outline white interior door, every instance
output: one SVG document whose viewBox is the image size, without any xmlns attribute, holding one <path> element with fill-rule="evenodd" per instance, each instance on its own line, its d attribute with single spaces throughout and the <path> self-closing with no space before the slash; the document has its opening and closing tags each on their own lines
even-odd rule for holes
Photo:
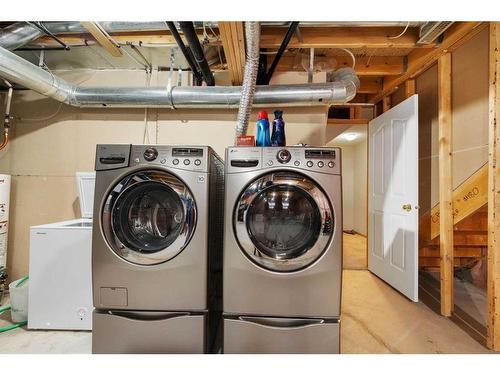
<svg viewBox="0 0 500 375">
<path fill-rule="evenodd" d="M 418 301 L 418 160 L 418 96 L 414 95 L 376 118 L 369 123 L 369 168 L 368 223 L 368 266 L 369 270 L 413 301 Z"/>
</svg>

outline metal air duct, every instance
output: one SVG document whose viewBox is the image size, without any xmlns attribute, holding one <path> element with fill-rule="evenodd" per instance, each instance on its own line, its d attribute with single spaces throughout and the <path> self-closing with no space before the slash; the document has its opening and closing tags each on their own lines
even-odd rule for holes
<svg viewBox="0 0 500 375">
<path fill-rule="evenodd" d="M 164 87 L 81 87 L 66 81 L 43 69 L 34 65 L 13 53 L 0 47 L 0 76 L 12 82 L 69 105 L 80 107 L 143 107 L 192 108 L 237 108 L 240 102 L 243 87 L 239 86 L 172 87 L 169 91 Z M 309 106 L 340 104 L 348 102 L 353 99 L 359 86 L 359 80 L 352 68 L 342 68 L 332 75 L 333 82 L 316 84 L 257 86 L 255 92 L 254 105 Z"/>
</svg>

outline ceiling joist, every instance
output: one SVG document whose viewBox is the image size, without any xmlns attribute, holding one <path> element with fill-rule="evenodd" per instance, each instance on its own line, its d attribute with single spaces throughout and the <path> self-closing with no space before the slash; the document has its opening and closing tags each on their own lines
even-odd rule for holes
<svg viewBox="0 0 500 375">
<path fill-rule="evenodd" d="M 82 26 L 89 31 L 89 32 L 100 45 L 111 55 L 115 57 L 121 57 L 123 54 L 119 47 L 115 44 L 96 22 L 81 22 Z"/>
<path fill-rule="evenodd" d="M 404 56 L 370 56 L 366 57 L 356 57 L 355 71 L 360 76 L 376 76 L 399 75 L 404 73 Z M 284 56 L 281 60 L 277 68 L 277 71 L 305 71 L 300 59 L 300 56 Z M 336 61 L 336 68 L 347 67 L 351 67 L 353 63 L 351 56 L 332 56 L 330 57 Z"/>
<path fill-rule="evenodd" d="M 243 22 L 219 22 L 218 25 L 219 26 L 220 38 L 223 46 L 228 68 L 233 85 L 241 85 L 243 81 L 243 77 L 245 62 L 245 37 L 244 33 Z"/>
<path fill-rule="evenodd" d="M 288 48 L 409 48 L 420 47 L 426 49 L 434 47 L 435 44 L 416 46 L 419 36 L 418 28 L 409 28 L 404 34 L 397 38 L 393 38 L 402 32 L 404 28 L 398 27 L 345 27 L 341 28 L 323 27 L 300 27 L 301 40 L 295 35 L 291 38 Z M 286 31 L 282 28 L 270 27 L 262 28 L 261 39 L 261 48 L 267 48 L 271 49 L 279 47 Z"/>
</svg>

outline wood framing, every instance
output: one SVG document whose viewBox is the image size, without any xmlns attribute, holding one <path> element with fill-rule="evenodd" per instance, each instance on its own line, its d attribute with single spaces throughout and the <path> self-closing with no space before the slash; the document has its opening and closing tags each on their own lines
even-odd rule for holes
<svg viewBox="0 0 500 375">
<path fill-rule="evenodd" d="M 374 56 L 368 57 L 357 57 L 356 60 L 355 70 L 358 76 L 376 76 L 399 75 L 404 73 L 404 56 Z M 287 55 L 282 57 L 277 67 L 276 71 L 305 71 L 300 56 Z M 337 68 L 346 67 L 352 67 L 353 62 L 351 57 L 346 55 L 337 56 L 329 56 L 325 59 L 335 59 Z M 317 61 L 325 58 L 321 57 L 317 57 Z"/>
<path fill-rule="evenodd" d="M 443 41 L 438 47 L 431 49 L 414 49 L 408 56 L 408 66 L 406 72 L 400 76 L 396 77 L 389 77 L 385 80 L 383 90 L 379 93 L 370 99 L 370 103 L 376 103 L 380 101 L 392 91 L 396 87 L 402 84 L 409 79 L 413 79 L 431 66 L 444 54 L 453 51 L 485 28 L 488 23 L 474 22 L 457 22 L 445 32 L 445 36 Z"/>
<path fill-rule="evenodd" d="M 353 118 L 351 119 L 328 119 L 327 121 L 327 125 L 368 125 L 369 120 L 367 119 Z"/>
<path fill-rule="evenodd" d="M 478 170 L 453 191 L 453 210 L 454 226 L 467 217 L 483 207 L 488 201 L 488 164 L 486 164 Z M 438 203 L 431 209 L 430 213 L 423 215 L 420 221 L 419 233 L 424 240 L 429 241 L 434 239 L 440 235 L 440 208 Z"/>
<path fill-rule="evenodd" d="M 391 96 L 389 95 L 383 98 L 382 108 L 383 114 L 391 108 Z"/>
<path fill-rule="evenodd" d="M 402 27 L 312 27 L 300 27 L 301 40 L 295 35 L 291 38 L 288 48 L 393 48 L 412 48 L 417 47 L 416 43 L 419 39 L 418 32 L 418 28 L 409 28 L 406 33 L 394 40 L 390 37 L 400 34 L 403 29 Z M 266 48 L 275 49 L 279 47 L 286 32 L 286 28 L 280 27 L 267 27 L 262 29 L 261 38 L 261 47 Z M 424 49 L 434 48 L 434 44 L 421 46 Z"/>
<path fill-rule="evenodd" d="M 89 32 L 100 45 L 111 55 L 115 57 L 121 57 L 123 54 L 119 47 L 112 41 L 110 39 L 102 30 L 99 25 L 95 22 L 81 22 L 82 26 L 89 31 Z"/>
<path fill-rule="evenodd" d="M 498 81 L 499 77 L 500 63 L 500 23 L 496 22 L 490 22 L 489 49 L 489 164 L 488 199 L 488 278 L 487 286 L 488 304 L 487 346 L 497 351 L 500 351 L 500 169 L 498 166 L 500 159 L 500 130 L 498 121 L 498 117 L 500 112 L 500 85 Z"/>
<path fill-rule="evenodd" d="M 440 270 L 441 314 L 445 316 L 451 316 L 453 309 L 453 279 L 454 267 L 453 252 L 454 248 L 453 225 L 453 206 L 452 161 L 452 116 L 451 93 L 451 53 L 446 53 L 439 58 L 438 63 L 438 72 L 439 142 L 439 181 L 440 237 L 439 241 L 440 245 Z"/>
<path fill-rule="evenodd" d="M 228 67 L 233 85 L 242 85 L 245 62 L 245 40 L 243 22 L 218 22 L 220 35 Z"/>
<path fill-rule="evenodd" d="M 414 79 L 410 79 L 405 82 L 405 98 L 409 98 L 410 97 L 416 93 L 416 84 Z"/>
<path fill-rule="evenodd" d="M 360 87 L 357 91 L 358 94 L 373 94 L 379 92 L 382 87 L 382 78 L 378 77 L 363 76 L 358 78 L 360 78 Z"/>
</svg>

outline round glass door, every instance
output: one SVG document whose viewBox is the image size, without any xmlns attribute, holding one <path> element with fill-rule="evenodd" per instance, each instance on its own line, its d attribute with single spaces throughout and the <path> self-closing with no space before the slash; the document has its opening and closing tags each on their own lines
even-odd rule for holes
<svg viewBox="0 0 500 375">
<path fill-rule="evenodd" d="M 148 170 L 134 173 L 123 178 L 109 194 L 105 202 L 102 217 L 103 232 L 108 243 L 113 251 L 122 258 L 133 263 L 143 265 L 152 265 L 162 263 L 171 259 L 181 252 L 189 242 L 194 231 L 196 220 L 196 208 L 194 200 L 188 188 L 176 177 L 164 171 Z"/>
<path fill-rule="evenodd" d="M 281 272 L 288 272 L 300 270 L 308 266 L 318 259 L 326 249 L 333 232 L 333 211 L 325 194 L 317 184 L 304 175 L 293 172 L 277 172 L 261 177 L 249 185 L 241 195 L 235 211 L 234 223 L 236 236 L 241 247 L 247 257 L 258 265 L 269 270 Z"/>
</svg>

